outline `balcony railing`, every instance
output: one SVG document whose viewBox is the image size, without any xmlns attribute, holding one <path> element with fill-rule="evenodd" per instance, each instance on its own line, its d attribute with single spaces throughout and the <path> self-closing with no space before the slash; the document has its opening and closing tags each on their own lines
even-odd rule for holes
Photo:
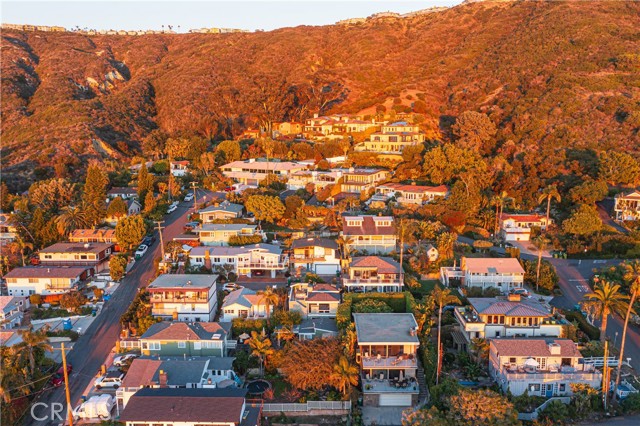
<svg viewBox="0 0 640 426">
<path fill-rule="evenodd" d="M 363 374 L 362 383 L 363 393 L 408 393 L 412 394 L 420 392 L 418 383 L 410 378 L 402 381 L 391 380 L 386 378 L 380 379 L 376 379 L 372 378 L 368 379 Z"/>
<path fill-rule="evenodd" d="M 411 368 L 417 368 L 417 358 L 413 355 L 398 356 L 400 357 L 394 356 L 376 358 L 378 357 L 362 357 L 362 364 L 363 368 L 380 369 L 384 369 L 388 368 L 392 369 Z"/>
<path fill-rule="evenodd" d="M 248 269 L 285 269 L 288 265 L 284 263 L 277 263 L 247 262 L 242 262 L 237 264 L 237 268 Z"/>
<path fill-rule="evenodd" d="M 203 297 L 177 297 L 165 298 L 153 297 L 150 299 L 152 303 L 207 303 L 209 298 Z"/>
<path fill-rule="evenodd" d="M 317 256 L 309 255 L 311 256 L 301 255 L 294 255 L 292 259 L 296 263 L 305 262 L 309 263 L 316 262 L 320 262 L 325 260 L 327 258 L 324 256 Z"/>
<path fill-rule="evenodd" d="M 401 286 L 402 282 L 401 278 L 393 279 L 363 278 L 359 278 L 353 279 L 343 278 L 343 285 L 348 286 L 350 285 L 365 286 L 394 285 Z"/>
</svg>

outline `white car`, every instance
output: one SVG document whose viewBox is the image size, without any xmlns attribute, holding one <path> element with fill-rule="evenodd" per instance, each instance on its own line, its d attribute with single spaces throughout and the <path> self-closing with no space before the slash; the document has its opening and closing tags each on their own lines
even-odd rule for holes
<svg viewBox="0 0 640 426">
<path fill-rule="evenodd" d="M 177 205 L 171 205 L 167 210 L 167 214 L 173 213 L 173 212 L 177 210 Z"/>
<path fill-rule="evenodd" d="M 136 260 L 142 257 L 148 250 L 148 246 L 143 244 L 139 246 L 134 255 Z"/>
<path fill-rule="evenodd" d="M 138 357 L 138 355 L 136 354 L 127 354 L 115 357 L 113 361 L 113 365 L 116 366 L 120 367 L 125 365 L 128 360 L 131 360 Z"/>
<path fill-rule="evenodd" d="M 234 291 L 243 287 L 237 284 L 233 283 L 227 283 L 223 285 L 223 291 L 230 291 L 228 292 Z"/>
<path fill-rule="evenodd" d="M 114 372 L 109 372 L 104 376 L 99 377 L 95 380 L 94 385 L 98 390 L 103 388 L 107 388 L 118 389 L 122 384 L 122 380 L 125 375 L 117 371 Z"/>
<path fill-rule="evenodd" d="M 185 196 L 184 201 L 187 202 L 193 201 L 194 195 L 191 193 L 189 193 Z"/>
</svg>

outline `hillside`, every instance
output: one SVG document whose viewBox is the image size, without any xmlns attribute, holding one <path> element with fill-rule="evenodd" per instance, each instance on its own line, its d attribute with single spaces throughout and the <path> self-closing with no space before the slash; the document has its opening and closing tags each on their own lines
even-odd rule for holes
<svg viewBox="0 0 640 426">
<path fill-rule="evenodd" d="M 362 24 L 287 28 L 269 32 L 226 34 L 201 34 L 125 36 L 88 36 L 83 34 L 4 31 L 2 35 L 2 156 L 3 178 L 19 187 L 35 177 L 50 175 L 54 164 L 62 162 L 71 167 L 82 167 L 91 158 L 122 160 L 140 152 L 140 141 L 155 127 L 170 132 L 195 132 L 211 138 L 231 138 L 256 121 L 301 119 L 317 111 L 345 112 L 374 111 L 376 105 L 420 103 L 427 130 L 445 136 L 455 116 L 466 110 L 485 111 L 498 127 L 498 144 L 512 140 L 521 151 L 567 148 L 615 149 L 638 153 L 640 145 L 640 4 L 636 2 L 510 2 L 464 4 L 444 11 L 400 19 L 393 18 L 373 20 Z"/>
</svg>

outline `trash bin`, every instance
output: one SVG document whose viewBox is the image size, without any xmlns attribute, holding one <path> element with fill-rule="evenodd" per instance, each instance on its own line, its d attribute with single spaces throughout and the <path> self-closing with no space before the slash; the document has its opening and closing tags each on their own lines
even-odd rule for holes
<svg viewBox="0 0 640 426">
<path fill-rule="evenodd" d="M 83 403 L 87 401 L 87 396 L 83 395 L 81 396 L 81 400 Z"/>
<path fill-rule="evenodd" d="M 97 312 L 96 310 L 92 310 L 91 315 L 93 317 L 95 317 L 97 313 Z"/>
</svg>

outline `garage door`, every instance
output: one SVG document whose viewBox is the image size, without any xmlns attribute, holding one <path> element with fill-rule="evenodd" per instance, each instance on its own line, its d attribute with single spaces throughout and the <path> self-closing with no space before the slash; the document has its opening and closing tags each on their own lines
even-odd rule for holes
<svg viewBox="0 0 640 426">
<path fill-rule="evenodd" d="M 379 404 L 381 406 L 412 406 L 412 398 L 411 394 L 381 394 Z"/>
<path fill-rule="evenodd" d="M 316 274 L 325 275 L 334 275 L 338 269 L 338 265 L 334 264 L 328 265 L 323 265 L 317 264 L 319 265 L 315 265 L 316 273 Z"/>
</svg>

